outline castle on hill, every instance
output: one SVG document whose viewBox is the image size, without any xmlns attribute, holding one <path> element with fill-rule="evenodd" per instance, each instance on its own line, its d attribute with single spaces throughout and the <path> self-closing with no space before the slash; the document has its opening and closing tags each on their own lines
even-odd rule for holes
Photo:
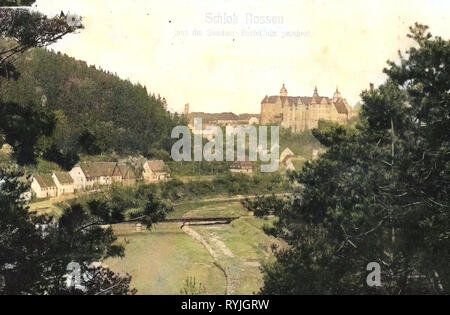
<svg viewBox="0 0 450 315">
<path fill-rule="evenodd" d="M 284 84 L 283 85 L 279 95 L 273 96 L 266 96 L 261 103 L 261 124 L 265 125 L 272 124 L 280 124 L 283 128 L 290 129 L 294 132 L 298 133 L 317 128 L 319 120 L 324 120 L 334 122 L 341 124 L 347 124 L 352 115 L 352 111 L 346 99 L 343 97 L 337 88 L 333 98 L 319 96 L 317 86 L 312 97 L 304 97 L 298 96 L 296 97 L 288 96 L 288 92 Z"/>
</svg>

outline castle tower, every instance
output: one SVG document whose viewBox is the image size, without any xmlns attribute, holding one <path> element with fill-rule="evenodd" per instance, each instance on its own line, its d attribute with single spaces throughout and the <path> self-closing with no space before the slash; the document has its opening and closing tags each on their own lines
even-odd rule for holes
<svg viewBox="0 0 450 315">
<path fill-rule="evenodd" d="M 190 111 L 190 106 L 188 102 L 186 105 L 185 103 L 184 115 L 187 116 L 189 115 Z"/>
<path fill-rule="evenodd" d="M 315 86 L 313 97 L 315 98 L 319 98 L 319 96 L 317 86 Z"/>
<path fill-rule="evenodd" d="M 313 104 L 319 104 L 320 102 L 320 95 L 319 97 L 317 86 L 316 86 L 314 90 L 313 98 L 312 103 Z"/>
<path fill-rule="evenodd" d="M 285 86 L 285 85 L 284 83 L 280 92 L 280 96 L 282 97 L 286 97 L 288 96 L 288 92 Z"/>
<path fill-rule="evenodd" d="M 333 102 L 335 103 L 339 101 L 341 98 L 342 100 L 342 96 L 338 89 L 339 88 L 337 88 L 335 93 L 333 97 Z"/>
</svg>

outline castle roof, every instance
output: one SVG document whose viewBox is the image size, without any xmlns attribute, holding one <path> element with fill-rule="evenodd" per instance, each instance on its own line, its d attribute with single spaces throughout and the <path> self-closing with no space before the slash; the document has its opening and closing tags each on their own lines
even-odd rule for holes
<svg viewBox="0 0 450 315">
<path fill-rule="evenodd" d="M 275 104 L 279 101 L 284 105 L 296 105 L 301 104 L 308 105 L 312 105 L 314 99 L 316 102 L 316 104 L 320 104 L 324 101 L 328 104 L 332 104 L 332 100 L 328 97 L 324 97 L 320 96 L 319 97 L 315 99 L 312 97 L 285 97 L 275 96 L 271 96 L 264 99 L 262 103 Z"/>
<path fill-rule="evenodd" d="M 297 100 L 297 104 L 299 104 L 310 105 L 312 102 L 312 97 L 298 97 Z"/>
<path fill-rule="evenodd" d="M 194 112 L 189 115 L 189 116 L 192 121 L 195 118 L 202 118 L 203 123 L 208 123 L 218 121 L 227 121 L 238 120 L 239 116 L 235 114 L 230 112 L 220 113 L 210 113 L 198 112 Z"/>
<path fill-rule="evenodd" d="M 348 110 L 344 99 L 341 99 L 334 103 L 334 104 L 338 113 L 343 114 L 348 114 Z"/>
<path fill-rule="evenodd" d="M 305 105 L 307 106 L 321 104 L 334 105 L 338 113 L 343 114 L 348 114 L 348 110 L 347 106 L 346 101 L 341 95 L 338 89 L 337 89 L 333 99 L 328 97 L 320 96 L 316 87 L 314 91 L 314 95 L 311 97 L 306 97 L 300 96 L 296 97 L 286 96 L 281 95 L 267 96 L 263 99 L 262 104 L 276 104 L 280 102 L 282 106 L 286 106 Z"/>
<path fill-rule="evenodd" d="M 260 119 L 261 114 L 250 114 L 246 113 L 244 114 L 240 114 L 239 117 L 240 120 L 248 120 L 252 118 L 255 118 Z"/>
</svg>

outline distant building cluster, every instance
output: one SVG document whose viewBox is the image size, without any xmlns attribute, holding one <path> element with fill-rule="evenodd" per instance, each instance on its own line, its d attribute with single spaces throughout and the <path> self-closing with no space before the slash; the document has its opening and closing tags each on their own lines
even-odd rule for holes
<svg viewBox="0 0 450 315">
<path fill-rule="evenodd" d="M 125 186 L 132 186 L 136 184 L 137 180 L 137 176 L 133 168 L 123 163 L 109 162 L 82 162 L 77 165 L 68 172 L 54 172 L 51 174 L 37 174 L 32 177 L 31 188 L 33 194 L 39 199 L 46 198 L 50 198 L 73 194 L 77 191 L 87 191 L 106 186 L 117 184 Z M 148 160 L 143 164 L 141 177 L 144 183 L 155 183 L 168 180 L 170 176 L 166 169 L 165 163 L 160 160 Z"/>
<path fill-rule="evenodd" d="M 272 124 L 278 124 L 287 129 L 291 129 L 293 133 L 298 133 L 317 128 L 320 120 L 324 120 L 334 122 L 341 124 L 347 124 L 349 119 L 353 116 L 352 110 L 347 101 L 341 94 L 337 88 L 333 98 L 325 97 L 319 95 L 316 87 L 312 97 L 304 97 L 298 96 L 296 97 L 288 96 L 288 92 L 284 84 L 283 85 L 279 95 L 273 96 L 265 96 L 261 103 L 261 124 L 265 125 Z"/>
<path fill-rule="evenodd" d="M 276 124 L 295 133 L 300 133 L 317 128 L 320 120 L 324 120 L 341 124 L 347 124 L 349 120 L 356 114 L 337 88 L 332 98 L 319 95 L 317 87 L 316 87 L 312 96 L 289 96 L 284 83 L 279 95 L 269 96 L 265 96 L 261 103 L 261 114 L 244 114 L 238 115 L 231 112 L 218 113 L 190 112 L 190 108 L 189 103 L 185 105 L 184 115 L 188 118 L 188 125 L 191 130 L 194 130 L 194 118 L 201 118 L 203 130 L 213 126 L 230 126 L 234 127 L 256 125 L 267 125 Z"/>
</svg>

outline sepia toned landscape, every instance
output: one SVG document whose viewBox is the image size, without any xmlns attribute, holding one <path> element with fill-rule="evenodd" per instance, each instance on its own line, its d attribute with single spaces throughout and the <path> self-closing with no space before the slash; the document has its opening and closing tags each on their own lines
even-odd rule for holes
<svg viewBox="0 0 450 315">
<path fill-rule="evenodd" d="M 448 25 L 449 3 L 440 0 L 388 1 L 327 1 L 292 0 L 243 2 L 194 0 L 176 1 L 38 1 L 0 0 L 0 295 L 146 295 L 191 297 L 173 306 L 180 310 L 267 310 L 264 297 L 310 295 L 448 295 L 450 291 L 450 216 L 449 201 L 450 167 L 450 29 Z M 247 300 L 213 300 L 220 296 L 253 296 Z"/>
</svg>

